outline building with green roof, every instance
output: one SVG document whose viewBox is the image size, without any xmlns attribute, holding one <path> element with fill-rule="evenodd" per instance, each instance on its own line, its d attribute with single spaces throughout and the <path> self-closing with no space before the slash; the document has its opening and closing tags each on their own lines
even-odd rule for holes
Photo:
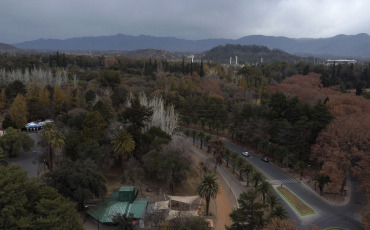
<svg viewBox="0 0 370 230">
<path fill-rule="evenodd" d="M 101 201 L 94 203 L 94 206 L 90 206 L 87 212 L 87 214 L 91 216 L 99 222 L 102 223 L 113 223 L 113 217 L 118 214 L 129 216 L 131 214 L 134 219 L 144 219 L 146 210 L 149 199 L 147 198 L 137 198 L 138 191 L 135 187 L 131 186 L 122 186 L 119 191 L 115 192 L 111 195 L 109 199 Z"/>
</svg>

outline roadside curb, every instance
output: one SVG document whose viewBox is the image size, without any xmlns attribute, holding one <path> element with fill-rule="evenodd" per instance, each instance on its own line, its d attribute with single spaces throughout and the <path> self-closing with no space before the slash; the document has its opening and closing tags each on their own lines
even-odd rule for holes
<svg viewBox="0 0 370 230">
<path fill-rule="evenodd" d="M 347 198 L 345 198 L 344 202 L 334 202 L 327 199 L 326 199 L 320 195 L 313 189 L 305 183 L 303 182 L 300 183 L 302 184 L 308 189 L 317 197 L 321 199 L 323 201 L 330 205 L 337 206 L 339 207 L 346 206 L 349 202 L 351 198 L 352 186 L 349 186 L 350 190 L 349 193 L 351 194 L 347 196 L 349 197 Z M 349 181 L 348 183 L 350 183 Z"/>
<path fill-rule="evenodd" d="M 237 196 L 237 192 L 236 192 L 234 187 L 232 187 L 230 182 L 231 180 L 231 176 L 234 176 L 232 175 L 228 175 L 228 171 L 223 167 L 219 166 L 217 166 L 217 174 L 219 178 L 220 179 L 224 180 L 228 187 L 229 187 L 233 194 L 238 208 L 239 208 L 239 201 L 238 203 L 239 196 Z M 198 154 L 203 158 L 205 158 L 205 152 L 199 149 L 195 146 L 192 146 L 195 148 L 193 148 L 197 153 Z M 227 178 L 226 178 L 224 174 L 226 174 Z M 242 187 L 242 185 L 239 186 Z M 235 181 L 234 183 L 236 183 Z"/>
<path fill-rule="evenodd" d="M 296 211 L 297 211 L 299 215 L 303 217 L 304 216 L 312 215 L 313 214 L 317 214 L 315 210 L 309 206 L 302 200 L 293 192 L 286 188 L 289 192 L 305 205 L 309 208 L 313 210 L 313 212 L 302 214 L 299 210 L 282 192 L 281 190 L 280 192 L 279 186 L 275 186 L 274 189 L 285 198 L 285 199 L 295 210 Z"/>
</svg>

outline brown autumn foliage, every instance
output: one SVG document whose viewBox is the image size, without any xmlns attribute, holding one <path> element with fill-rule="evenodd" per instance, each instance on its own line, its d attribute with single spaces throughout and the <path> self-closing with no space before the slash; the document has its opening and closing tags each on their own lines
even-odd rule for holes
<svg viewBox="0 0 370 230">
<path fill-rule="evenodd" d="M 44 107 L 48 107 L 50 104 L 50 94 L 49 90 L 45 87 L 41 90 L 40 89 L 39 96 L 39 100 L 42 104 Z"/>
<path fill-rule="evenodd" d="M 370 157 L 369 153 L 362 152 L 357 154 L 358 157 L 362 159 L 362 160 L 357 163 L 354 168 L 354 174 L 358 179 L 360 182 L 359 188 L 363 191 L 367 199 L 367 201 L 370 201 L 370 183 L 369 179 L 370 171 Z M 370 220 L 370 212 L 369 214 L 369 222 Z"/>
<path fill-rule="evenodd" d="M 4 87 L 1 91 L 0 96 L 0 112 L 3 112 L 6 106 L 7 100 L 5 90 L 5 89 Z"/>
<path fill-rule="evenodd" d="M 369 151 L 370 147 L 370 100 L 358 96 L 342 93 L 334 87 L 330 88 L 325 88 L 320 84 L 320 74 L 311 73 L 305 76 L 299 75 L 293 76 L 274 86 L 270 87 L 270 92 L 275 92 L 280 91 L 288 95 L 297 96 L 303 101 L 314 106 L 319 100 L 323 101 L 327 98 L 329 99 L 326 104 L 335 118 L 319 135 L 311 150 L 311 159 L 315 158 L 323 164 L 322 173 L 329 175 L 333 182 L 330 186 L 332 192 L 339 192 L 343 187 L 344 179 L 348 176 L 351 171 L 360 181 L 360 188 L 367 196 L 369 200 L 370 173 L 366 166 L 370 165 Z"/>
<path fill-rule="evenodd" d="M 289 96 L 297 96 L 303 101 L 311 105 L 315 105 L 319 100 L 324 101 L 326 97 L 325 89 L 320 82 L 320 74 L 309 73 L 311 74 L 303 76 L 301 75 L 294 75 L 286 79 L 279 84 L 271 86 L 268 91 L 270 93 L 274 93 L 280 91 L 284 93 Z"/>
<path fill-rule="evenodd" d="M 330 177 L 330 178 L 332 182 L 328 184 L 328 191 L 331 192 L 335 192 L 340 190 L 340 187 L 345 177 L 338 168 L 337 164 L 329 161 L 325 161 L 323 165 L 320 174 L 331 176 Z"/>
<path fill-rule="evenodd" d="M 362 225 L 365 230 L 370 230 L 370 210 L 366 212 L 363 217 L 362 221 Z"/>
<path fill-rule="evenodd" d="M 202 78 L 199 83 L 199 86 L 203 95 L 206 96 L 208 96 L 212 94 L 215 95 L 215 94 L 220 95 L 222 95 L 220 83 L 220 80 L 212 78 Z"/>
<path fill-rule="evenodd" d="M 12 120 L 15 124 L 17 128 L 22 128 L 27 122 L 27 104 L 25 99 L 22 94 L 18 94 L 14 100 L 11 106 L 10 105 L 9 113 Z"/>
<path fill-rule="evenodd" d="M 280 229 L 289 230 L 298 230 L 298 228 L 295 221 L 287 220 L 283 220 L 279 218 L 272 218 L 269 222 L 263 229 L 264 230 L 276 230 Z"/>
</svg>

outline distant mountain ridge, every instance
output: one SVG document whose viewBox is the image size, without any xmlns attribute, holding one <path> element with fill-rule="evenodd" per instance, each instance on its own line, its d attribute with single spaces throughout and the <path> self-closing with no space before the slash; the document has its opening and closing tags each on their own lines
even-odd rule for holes
<svg viewBox="0 0 370 230">
<path fill-rule="evenodd" d="M 0 53 L 12 51 L 18 50 L 19 49 L 13 46 L 8 44 L 0 43 Z"/>
<path fill-rule="evenodd" d="M 323 56 L 357 57 L 370 58 L 370 35 L 362 33 L 355 35 L 339 35 L 329 38 L 307 39 L 299 39 L 284 37 L 257 35 L 246 36 L 239 39 L 213 39 L 193 40 L 181 39 L 173 37 L 159 37 L 143 35 L 135 36 L 119 34 L 110 36 L 84 37 L 65 39 L 66 40 L 54 39 L 41 39 L 13 44 L 16 47 L 24 49 L 51 50 L 62 50 L 66 51 L 70 50 L 99 51 L 106 50 L 129 51 L 147 49 L 151 49 L 164 50 L 172 52 L 185 52 L 200 53 L 211 49 L 217 46 L 229 44 L 252 45 L 266 46 L 270 49 L 279 49 L 292 54 Z"/>
</svg>

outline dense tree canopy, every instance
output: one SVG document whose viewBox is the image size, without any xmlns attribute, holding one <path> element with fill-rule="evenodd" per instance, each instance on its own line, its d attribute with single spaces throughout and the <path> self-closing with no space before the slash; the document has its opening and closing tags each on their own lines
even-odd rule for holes
<svg viewBox="0 0 370 230">
<path fill-rule="evenodd" d="M 49 186 L 53 187 L 59 191 L 63 195 L 70 198 L 78 204 L 79 209 L 82 209 L 84 207 L 84 203 L 96 197 L 101 197 L 105 196 L 106 192 L 105 179 L 104 177 L 95 164 L 95 163 L 90 160 L 80 160 L 73 162 L 67 159 L 60 167 L 52 172 L 45 175 L 45 181 Z"/>
<path fill-rule="evenodd" d="M 83 229 L 81 224 L 80 217 L 75 208 L 75 204 L 70 201 L 59 194 L 53 189 L 47 186 L 41 186 L 40 182 L 36 179 L 28 179 L 25 172 L 22 172 L 20 168 L 15 166 L 7 168 L 0 167 L 0 185 L 1 189 L 0 194 L 0 229 L 36 229 L 40 230 L 55 229 L 63 230 L 66 229 Z"/>
<path fill-rule="evenodd" d="M 31 139 L 27 133 L 21 131 L 10 127 L 5 130 L 5 134 L 2 136 L 0 136 L 0 146 L 4 152 L 8 157 L 17 157 L 20 153 L 20 151 L 26 151 L 30 150 L 33 146 L 35 142 Z"/>
<path fill-rule="evenodd" d="M 101 56 L 74 55 L 57 52 L 46 55 L 0 55 L 0 109 L 3 129 L 8 127 L 21 128 L 30 121 L 53 119 L 59 130 L 66 138 L 54 138 L 53 144 L 61 159 L 81 162 L 90 159 L 100 166 L 107 166 L 108 159 L 113 153 L 114 137 L 122 128 L 132 135 L 135 143 L 134 157 L 145 168 L 147 176 L 157 180 L 161 186 L 165 185 L 171 188 L 185 180 L 189 164 L 181 154 L 166 154 L 166 145 L 174 137 L 179 125 L 194 127 L 193 137 L 207 146 L 209 151 L 213 150 L 211 139 L 205 132 L 230 136 L 234 140 L 246 145 L 261 155 L 265 155 L 280 166 L 297 170 L 302 174 L 308 164 L 318 167 L 320 174 L 329 176 L 332 182 L 323 189 L 329 192 L 342 192 L 347 176 L 354 175 L 360 183 L 359 187 L 366 195 L 369 189 L 367 165 L 370 164 L 368 156 L 369 142 L 369 101 L 369 94 L 366 89 L 370 82 L 370 64 L 336 65 L 318 65 L 303 61 L 293 64 L 283 61 L 257 63 L 247 62 L 244 67 L 233 65 L 221 65 L 204 61 L 191 63 L 187 60 L 175 61 L 155 59 L 133 59 L 116 56 L 110 64 Z M 247 176 L 247 184 L 251 183 L 262 192 L 261 176 L 232 153 L 213 151 L 219 160 L 222 156 L 244 180 Z M 8 143 L 0 146 L 3 152 L 14 155 L 22 144 L 17 141 L 16 148 Z M 130 95 L 148 95 L 148 99 L 140 97 L 134 98 Z M 161 123 L 154 124 L 153 119 L 164 118 Z M 173 106 L 180 115 L 180 120 L 173 110 L 167 110 Z M 260 47 L 248 47 L 257 51 L 265 51 Z M 156 105 L 150 104 L 151 100 L 162 101 Z M 273 51 L 277 54 L 285 55 L 279 51 Z M 52 163 L 52 153 L 48 160 Z M 170 132 L 165 128 L 172 126 Z"/>
</svg>

